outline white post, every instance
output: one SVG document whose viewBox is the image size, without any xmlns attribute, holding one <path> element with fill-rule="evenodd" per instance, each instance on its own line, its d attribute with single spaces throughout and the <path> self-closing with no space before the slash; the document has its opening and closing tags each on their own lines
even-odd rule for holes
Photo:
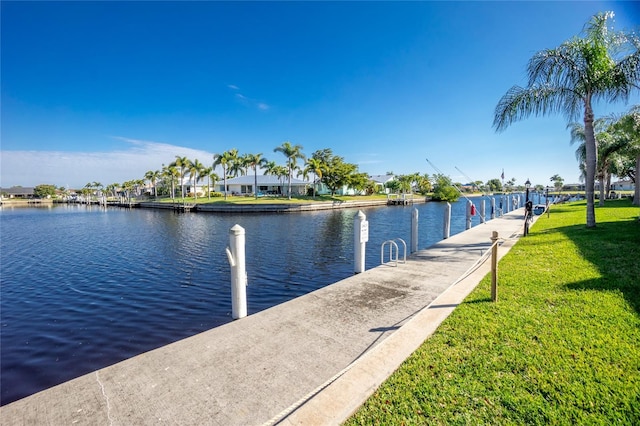
<svg viewBox="0 0 640 426">
<path fill-rule="evenodd" d="M 480 223 L 485 223 L 485 221 L 486 215 L 485 217 L 486 211 L 485 204 L 485 200 L 481 200 L 480 205 Z"/>
<path fill-rule="evenodd" d="M 472 226 L 472 214 L 471 216 L 472 203 L 469 199 L 467 202 L 466 209 L 466 228 L 467 230 L 471 228 Z"/>
<path fill-rule="evenodd" d="M 354 273 L 360 273 L 365 271 L 365 265 L 366 243 L 368 240 L 369 235 L 368 222 L 366 219 L 366 215 L 360 210 L 356 215 L 354 221 Z"/>
<path fill-rule="evenodd" d="M 445 210 L 444 218 L 443 235 L 443 239 L 445 239 L 449 238 L 450 234 L 451 209 L 451 204 L 447 202 Z"/>
<path fill-rule="evenodd" d="M 247 311 L 246 288 L 247 282 L 245 256 L 245 229 L 236 223 L 229 231 L 230 245 L 226 250 L 231 269 L 232 316 L 233 319 L 239 319 L 247 316 Z"/>
<path fill-rule="evenodd" d="M 417 252 L 418 248 L 418 221 L 419 213 L 417 208 L 414 208 L 412 212 L 411 225 L 411 253 Z"/>
<path fill-rule="evenodd" d="M 493 196 L 491 199 L 491 219 L 495 219 L 496 215 L 496 206 L 495 199 Z"/>
</svg>

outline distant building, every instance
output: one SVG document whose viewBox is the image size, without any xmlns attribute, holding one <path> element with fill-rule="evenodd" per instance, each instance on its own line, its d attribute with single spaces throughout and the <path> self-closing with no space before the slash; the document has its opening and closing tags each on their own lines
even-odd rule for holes
<svg viewBox="0 0 640 426">
<path fill-rule="evenodd" d="M 2 194 L 2 198 L 15 199 L 23 199 L 34 198 L 34 187 L 21 187 L 17 187 L 5 188 L 0 188 L 0 194 Z"/>
<path fill-rule="evenodd" d="M 395 176 L 393 175 L 374 175 L 368 177 L 375 183 L 376 187 L 376 192 L 383 192 L 389 195 L 390 189 L 385 185 L 390 181 L 394 180 Z"/>
<path fill-rule="evenodd" d="M 624 179 L 612 183 L 611 186 L 611 190 L 616 191 L 634 191 L 635 189 L 635 184 L 629 179 Z"/>
</svg>

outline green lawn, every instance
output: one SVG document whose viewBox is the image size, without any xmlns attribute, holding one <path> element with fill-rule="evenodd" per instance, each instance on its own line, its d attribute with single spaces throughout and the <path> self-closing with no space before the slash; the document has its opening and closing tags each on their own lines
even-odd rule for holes
<svg viewBox="0 0 640 426">
<path fill-rule="evenodd" d="M 585 228 L 585 202 L 552 206 L 550 218 L 540 217 L 528 237 L 521 239 L 499 263 L 499 303 L 490 302 L 490 276 L 486 277 L 472 293 L 441 326 L 376 392 L 346 424 L 351 425 L 400 425 L 563 424 L 640 425 L 640 209 L 631 205 L 629 200 L 616 200 L 596 209 L 597 229 Z"/>
</svg>

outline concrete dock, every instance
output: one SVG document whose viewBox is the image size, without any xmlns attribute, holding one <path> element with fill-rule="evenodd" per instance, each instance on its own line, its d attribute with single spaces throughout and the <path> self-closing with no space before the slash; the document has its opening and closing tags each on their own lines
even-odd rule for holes
<svg viewBox="0 0 640 426">
<path fill-rule="evenodd" d="M 441 323 L 490 270 L 489 253 L 491 232 L 496 230 L 503 241 L 498 252 L 502 257 L 522 234 L 524 209 L 520 209 L 435 244 L 410 256 L 396 267 L 368 265 L 369 270 L 280 305 L 110 366 L 38 393 L 0 408 L 0 424 L 5 425 L 149 425 L 153 424 L 196 425 L 337 425 L 346 419 Z"/>
</svg>

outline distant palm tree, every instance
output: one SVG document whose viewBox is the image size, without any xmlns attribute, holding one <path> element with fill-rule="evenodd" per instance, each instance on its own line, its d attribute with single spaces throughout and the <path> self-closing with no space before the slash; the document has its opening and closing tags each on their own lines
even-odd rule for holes
<svg viewBox="0 0 640 426">
<path fill-rule="evenodd" d="M 318 158 L 313 157 L 306 160 L 305 167 L 303 170 L 303 176 L 306 180 L 308 173 L 312 173 L 314 175 L 313 184 L 313 190 L 312 194 L 315 199 L 316 193 L 316 186 L 318 180 L 322 179 L 323 174 L 323 170 L 325 166 L 323 162 Z"/>
<path fill-rule="evenodd" d="M 611 31 L 607 24 L 614 12 L 607 12 L 594 15 L 584 28 L 584 38 L 574 38 L 563 43 L 558 48 L 542 50 L 532 57 L 528 65 L 529 82 L 526 88 L 514 86 L 502 97 L 495 109 L 494 126 L 500 132 L 514 122 L 532 115 L 545 115 L 550 113 L 563 112 L 570 119 L 577 117 L 582 111 L 584 119 L 586 152 L 586 169 L 587 227 L 591 228 L 596 226 L 594 203 L 594 186 L 597 158 L 592 102 L 599 100 L 615 101 L 620 100 L 626 101 L 634 90 L 638 90 L 640 79 L 640 40 L 635 34 Z"/>
<path fill-rule="evenodd" d="M 180 181 L 181 189 L 181 197 L 184 201 L 185 191 L 184 178 L 185 178 L 190 162 L 190 160 L 186 157 L 175 156 L 176 159 L 171 165 L 175 166 L 179 172 Z"/>
<path fill-rule="evenodd" d="M 175 185 L 176 179 L 180 177 L 180 172 L 176 166 L 172 162 L 170 165 L 163 168 L 163 174 L 165 178 L 169 180 L 171 185 L 171 196 L 172 202 L 175 202 Z"/>
<path fill-rule="evenodd" d="M 288 199 L 291 200 L 291 186 L 292 174 L 295 167 L 296 167 L 297 159 L 306 159 L 302 151 L 303 147 L 300 144 L 292 145 L 290 141 L 284 141 L 281 146 L 275 148 L 273 152 L 281 152 L 287 158 L 288 178 Z"/>
<path fill-rule="evenodd" d="M 190 162 L 188 168 L 190 176 L 193 181 L 193 187 L 194 199 L 197 200 L 197 183 L 202 177 L 203 171 L 205 168 L 203 164 L 197 159 L 193 160 L 195 161 Z"/>
<path fill-rule="evenodd" d="M 640 115 L 640 105 L 635 105 L 630 111 L 618 119 L 613 125 L 616 137 L 625 143 L 624 152 L 631 157 L 631 163 L 635 163 L 635 168 L 632 164 L 625 173 L 632 179 L 635 185 L 633 204 L 640 206 Z"/>
<path fill-rule="evenodd" d="M 254 186 L 253 190 L 255 198 L 258 199 L 257 175 L 257 168 L 265 164 L 266 163 L 266 159 L 262 157 L 262 153 L 257 154 L 247 154 L 243 157 L 245 157 L 245 164 L 253 169 L 254 173 Z"/>
<path fill-rule="evenodd" d="M 231 149 L 233 150 L 226 151 L 221 154 L 215 154 L 213 158 L 214 160 L 213 166 L 214 168 L 219 165 L 223 168 L 224 192 L 224 196 L 225 200 L 227 199 L 227 178 L 229 167 L 231 167 L 237 157 L 238 152 L 237 149 Z"/>
<path fill-rule="evenodd" d="M 615 153 L 623 148 L 624 144 L 614 139 L 613 135 L 608 132 L 611 119 L 606 118 L 594 120 L 594 131 L 596 143 L 597 162 L 596 163 L 596 177 L 599 182 L 599 205 L 604 206 L 605 199 L 608 192 L 609 185 L 604 183 L 607 181 L 610 183 L 610 171 L 613 159 Z M 582 124 L 574 122 L 567 126 L 570 130 L 572 144 L 576 142 L 581 142 L 576 151 L 576 158 L 580 165 L 580 169 L 586 173 L 586 138 L 584 126 Z"/>
<path fill-rule="evenodd" d="M 244 166 L 242 158 L 239 154 L 238 150 L 234 148 L 228 151 L 230 155 L 230 159 L 228 167 L 229 174 L 236 178 L 238 175 L 243 175 L 244 170 Z"/>
<path fill-rule="evenodd" d="M 208 197 L 210 200 L 211 182 L 210 184 L 211 178 L 211 176 L 210 176 L 213 172 L 213 166 L 208 166 L 210 167 L 203 167 L 201 174 L 203 177 L 207 177 L 208 181 L 208 187 L 207 191 Z"/>
<path fill-rule="evenodd" d="M 275 171 L 278 166 L 276 162 L 274 161 L 265 161 L 263 165 L 263 175 L 275 175 Z"/>
<path fill-rule="evenodd" d="M 156 170 L 154 171 L 147 171 L 145 174 L 145 179 L 147 179 L 151 184 L 153 188 L 154 198 L 157 198 L 157 180 L 160 176 L 161 175 L 160 171 Z"/>
</svg>

